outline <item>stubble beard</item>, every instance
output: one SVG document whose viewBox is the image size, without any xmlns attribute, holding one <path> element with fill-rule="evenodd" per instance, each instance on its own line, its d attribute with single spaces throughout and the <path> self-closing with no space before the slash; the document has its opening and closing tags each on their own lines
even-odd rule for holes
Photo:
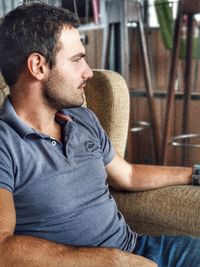
<svg viewBox="0 0 200 267">
<path fill-rule="evenodd" d="M 58 85 L 54 86 L 53 83 L 51 86 L 51 80 L 49 80 L 43 83 L 43 90 L 42 88 L 44 102 L 50 107 L 57 110 L 57 111 L 66 108 L 74 108 L 79 107 L 83 105 L 85 99 L 84 96 L 84 92 L 81 94 L 77 95 L 77 97 L 70 95 L 66 96 L 68 95 L 61 94 L 63 92 L 58 92 L 64 89 L 59 88 L 57 89 L 55 88 L 60 86 Z M 70 90 L 68 88 L 68 94 Z M 79 90 L 78 88 L 75 90 Z"/>
</svg>

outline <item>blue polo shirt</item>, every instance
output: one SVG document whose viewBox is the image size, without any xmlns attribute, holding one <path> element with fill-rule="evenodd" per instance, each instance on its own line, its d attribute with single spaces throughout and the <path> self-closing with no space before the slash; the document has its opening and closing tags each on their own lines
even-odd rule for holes
<svg viewBox="0 0 200 267">
<path fill-rule="evenodd" d="M 115 247 L 127 251 L 133 251 L 135 244 L 136 236 L 125 223 L 123 216 L 118 210 L 115 202 L 109 192 L 105 167 L 113 158 L 115 154 L 110 142 L 96 117 L 89 109 L 82 107 L 62 110 L 55 118 L 62 126 L 62 133 L 63 141 L 60 142 L 31 128 L 18 117 L 8 97 L 0 114 L 0 187 L 13 192 L 16 211 L 16 225 L 15 234 L 34 236 L 68 245 L 83 246 L 94 246 Z"/>
</svg>

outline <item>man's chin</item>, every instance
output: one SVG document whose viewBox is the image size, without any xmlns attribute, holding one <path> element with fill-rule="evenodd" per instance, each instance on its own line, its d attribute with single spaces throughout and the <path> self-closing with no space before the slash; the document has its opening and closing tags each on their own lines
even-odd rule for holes
<svg viewBox="0 0 200 267">
<path fill-rule="evenodd" d="M 83 93 L 80 97 L 80 95 L 75 99 L 70 101 L 70 99 L 67 101 L 64 100 L 66 99 L 57 99 L 49 98 L 49 95 L 48 98 L 46 98 L 48 105 L 57 110 L 57 111 L 67 108 L 74 108 L 81 107 L 85 102 L 85 98 Z"/>
<path fill-rule="evenodd" d="M 83 97 L 81 101 L 79 101 L 72 103 L 68 103 L 64 104 L 64 102 L 61 109 L 68 108 L 77 108 L 83 106 L 85 103 L 85 98 Z"/>
</svg>

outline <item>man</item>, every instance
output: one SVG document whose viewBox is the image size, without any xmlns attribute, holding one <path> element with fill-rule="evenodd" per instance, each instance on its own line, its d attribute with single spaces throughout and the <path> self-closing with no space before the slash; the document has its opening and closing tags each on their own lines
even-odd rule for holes
<svg viewBox="0 0 200 267">
<path fill-rule="evenodd" d="M 78 21 L 74 15 L 68 11 L 42 4 L 33 4 L 18 7 L 6 16 L 0 26 L 0 68 L 5 80 L 10 88 L 10 95 L 5 101 L 0 117 L 0 267 L 44 266 L 61 266 L 121 266 L 197 266 L 200 262 L 199 249 L 200 239 L 185 237 L 164 237 L 155 238 L 138 235 L 130 230 L 109 193 L 108 182 L 113 188 L 131 191 L 138 190 L 146 190 L 162 186 L 191 183 L 192 168 L 176 168 L 148 166 L 132 166 L 116 154 L 94 114 L 86 108 L 82 107 L 84 90 L 87 80 L 92 77 L 92 72 L 85 60 L 85 50 L 81 43 L 78 29 Z"/>
</svg>

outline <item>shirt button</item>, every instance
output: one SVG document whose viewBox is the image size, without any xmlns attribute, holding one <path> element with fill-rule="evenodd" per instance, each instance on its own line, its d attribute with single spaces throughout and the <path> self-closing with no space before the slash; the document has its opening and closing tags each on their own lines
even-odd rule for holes
<svg viewBox="0 0 200 267">
<path fill-rule="evenodd" d="M 56 145 L 56 141 L 52 141 L 51 144 L 55 146 Z"/>
</svg>

